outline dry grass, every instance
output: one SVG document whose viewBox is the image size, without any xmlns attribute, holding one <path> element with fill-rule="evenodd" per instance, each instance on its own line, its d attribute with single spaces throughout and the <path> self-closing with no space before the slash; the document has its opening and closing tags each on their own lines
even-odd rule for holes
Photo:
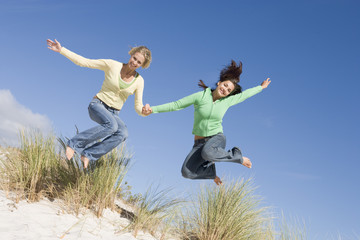
<svg viewBox="0 0 360 240">
<path fill-rule="evenodd" d="M 22 132 L 20 133 L 21 143 L 20 148 L 7 148 L 7 153 L 4 158 L 0 167 L 1 168 L 0 172 L 2 181 L 1 186 L 2 190 L 13 191 L 16 195 L 17 201 L 24 198 L 28 199 L 30 201 L 36 201 L 45 196 L 50 198 L 54 197 L 58 197 L 58 192 L 59 188 L 57 180 L 60 178 L 59 171 L 62 167 L 61 163 L 59 161 L 59 156 L 55 153 L 54 136 L 43 137 L 40 133 L 32 132 L 28 133 Z"/>
<path fill-rule="evenodd" d="M 102 212 L 105 208 L 116 209 L 114 201 L 121 193 L 123 189 L 122 184 L 124 178 L 128 170 L 128 159 L 123 156 L 121 151 L 115 149 L 109 154 L 104 156 L 97 161 L 90 164 L 87 171 L 80 175 L 75 184 L 69 185 L 65 188 L 64 195 L 65 199 L 76 213 L 78 214 L 81 208 L 84 207 L 92 209 L 99 218 L 102 214 Z"/>
<path fill-rule="evenodd" d="M 167 234 L 173 234 L 174 230 L 174 226 L 172 223 L 178 212 L 178 207 L 183 201 L 179 199 L 173 199 L 169 197 L 170 189 L 161 190 L 160 191 L 158 187 L 154 188 L 150 187 L 146 193 L 134 204 L 136 209 L 134 213 L 135 215 L 131 223 L 127 228 L 128 229 L 133 231 L 133 235 L 136 237 L 139 231 L 141 230 L 150 232 L 153 235 L 160 234 L 160 239 L 166 239 Z"/>
<path fill-rule="evenodd" d="M 123 182 L 129 168 L 130 157 L 124 153 L 124 149 L 115 149 L 110 153 L 89 165 L 88 170 L 83 170 L 79 156 L 75 156 L 73 161 L 67 161 L 64 155 L 65 141 L 57 138 L 53 135 L 44 136 L 38 132 L 20 132 L 21 147 L 17 148 L 10 148 L 2 149 L 2 155 L 0 159 L 0 189 L 15 193 L 16 201 L 23 199 L 30 201 L 37 201 L 42 197 L 63 199 L 67 204 L 67 209 L 76 214 L 80 213 L 81 209 L 91 209 L 99 218 L 105 208 L 116 209 L 115 199 L 124 195 L 135 201 L 135 211 L 131 218 L 131 223 L 124 229 L 132 231 L 135 237 L 140 230 L 147 231 L 161 239 L 168 239 L 168 237 L 177 235 L 178 239 L 197 240 L 238 240 L 249 239 L 272 240 L 301 240 L 306 239 L 305 225 L 298 222 L 291 224 L 283 218 L 278 233 L 274 229 L 274 219 L 270 217 L 267 208 L 260 207 L 261 199 L 253 194 L 255 189 L 251 180 L 229 181 L 222 186 L 211 185 L 202 188 L 194 202 L 185 202 L 179 199 L 170 199 L 169 194 L 169 189 L 161 190 L 151 188 L 143 195 L 132 196 L 129 192 L 129 186 Z"/>
<path fill-rule="evenodd" d="M 305 222 L 301 222 L 297 219 L 293 217 L 290 221 L 288 218 L 285 218 L 284 214 L 282 214 L 280 227 L 279 240 L 286 240 L 290 239 L 295 240 L 305 240 L 307 239 L 306 232 L 306 227 Z"/>
<path fill-rule="evenodd" d="M 273 239 L 272 230 L 268 228 L 271 224 L 271 218 L 267 216 L 267 209 L 259 207 L 260 199 L 254 195 L 254 188 L 250 181 L 245 181 L 241 181 L 229 182 L 221 186 L 203 187 L 198 195 L 197 199 L 184 216 L 181 226 L 184 239 L 199 240 L 220 240 L 267 239 Z"/>
<path fill-rule="evenodd" d="M 1 160 L 0 169 L 1 184 L 0 185 L 1 189 L 14 192 L 16 195 L 16 200 L 26 199 L 31 202 L 36 201 L 43 197 L 64 199 L 68 204 L 68 208 L 77 213 L 84 207 L 93 210 L 97 216 L 101 216 L 103 209 L 108 208 L 115 209 L 114 199 L 121 194 L 122 188 L 122 182 L 128 170 L 129 158 L 126 157 L 122 150 L 115 149 L 110 153 L 90 165 L 89 170 L 85 171 L 80 164 L 79 157 L 75 156 L 73 161 L 66 160 L 64 153 L 64 140 L 58 139 L 53 135 L 44 136 L 38 132 L 20 132 L 21 147 L 17 148 L 7 148 L 5 155 Z"/>
</svg>

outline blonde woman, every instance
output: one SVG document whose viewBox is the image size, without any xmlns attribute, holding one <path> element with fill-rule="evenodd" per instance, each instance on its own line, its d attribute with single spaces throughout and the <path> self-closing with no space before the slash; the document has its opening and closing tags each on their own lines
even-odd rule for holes
<svg viewBox="0 0 360 240">
<path fill-rule="evenodd" d="M 48 48 L 63 55 L 77 65 L 104 71 L 105 75 L 101 90 L 96 94 L 90 103 L 88 109 L 90 118 L 99 124 L 99 125 L 84 131 L 76 135 L 68 141 L 66 151 L 66 156 L 69 161 L 76 151 L 80 156 L 85 168 L 88 167 L 89 161 L 93 161 L 98 159 L 116 147 L 128 138 L 128 133 L 126 125 L 119 117 L 119 113 L 129 95 L 135 94 L 135 109 L 138 114 L 142 116 L 143 100 L 144 80 L 136 70 L 140 67 L 144 68 L 148 68 L 151 62 L 151 52 L 147 47 L 143 46 L 132 48 L 129 52 L 130 58 L 127 63 L 123 63 L 110 59 L 87 59 L 63 47 L 55 38 L 55 42 L 49 39 L 47 41 Z"/>
</svg>

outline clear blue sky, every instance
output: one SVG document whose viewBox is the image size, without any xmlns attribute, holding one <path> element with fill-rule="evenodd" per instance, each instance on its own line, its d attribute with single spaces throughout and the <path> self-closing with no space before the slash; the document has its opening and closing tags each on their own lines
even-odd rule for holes
<svg viewBox="0 0 360 240">
<path fill-rule="evenodd" d="M 65 47 L 87 58 L 109 58 L 124 62 L 128 61 L 128 51 L 131 46 L 146 45 L 153 51 L 153 61 L 149 69 L 139 71 L 145 79 L 144 102 L 156 105 L 175 100 L 199 90 L 196 82 L 201 79 L 210 86 L 217 81 L 220 70 L 233 59 L 244 63 L 240 83 L 244 89 L 258 85 L 269 76 L 272 81 L 270 87 L 261 93 L 230 109 L 225 116 L 223 123 L 228 148 L 238 145 L 253 162 L 253 169 L 230 163 L 217 164 L 218 175 L 232 178 L 253 177 L 259 194 L 264 198 L 264 205 L 273 206 L 276 211 L 302 219 L 306 222 L 309 239 L 328 239 L 339 234 L 346 240 L 360 235 L 360 153 L 360 110 L 359 106 L 360 70 L 360 2 L 355 0 L 257 1 L 230 0 L 216 1 L 140 1 L 88 1 L 2 0 L 0 4 L 0 139 L 12 139 L 16 126 L 37 126 L 46 130 L 51 126 L 58 135 L 73 137 L 76 124 L 81 131 L 94 126 L 87 113 L 88 102 L 99 91 L 104 77 L 102 71 L 80 68 L 61 55 L 47 49 L 46 38 L 57 39 Z M 140 117 L 134 112 L 134 97 L 130 96 L 119 116 L 126 122 L 130 134 L 127 144 L 128 150 L 134 153 L 134 162 L 127 179 L 136 192 L 144 192 L 150 183 L 160 183 L 162 188 L 173 187 L 176 193 L 192 193 L 201 184 L 214 184 L 210 181 L 193 181 L 182 178 L 180 168 L 193 143 L 192 129 L 193 107 L 177 112 L 152 115 L 146 118 Z"/>
</svg>

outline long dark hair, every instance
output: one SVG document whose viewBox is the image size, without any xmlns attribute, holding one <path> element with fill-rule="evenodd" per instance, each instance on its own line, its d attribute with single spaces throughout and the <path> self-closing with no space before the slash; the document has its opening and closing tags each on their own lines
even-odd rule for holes
<svg viewBox="0 0 360 240">
<path fill-rule="evenodd" d="M 231 60 L 231 64 L 227 66 L 221 70 L 220 75 L 219 81 L 222 82 L 227 81 L 231 81 L 234 85 L 234 90 L 228 96 L 237 94 L 242 92 L 242 87 L 238 84 L 240 80 L 240 76 L 242 72 L 242 62 L 240 61 L 238 66 L 234 60 Z M 208 88 L 208 86 L 201 80 L 199 80 L 198 86 L 204 89 Z M 212 89 L 213 92 L 216 89 Z"/>
</svg>

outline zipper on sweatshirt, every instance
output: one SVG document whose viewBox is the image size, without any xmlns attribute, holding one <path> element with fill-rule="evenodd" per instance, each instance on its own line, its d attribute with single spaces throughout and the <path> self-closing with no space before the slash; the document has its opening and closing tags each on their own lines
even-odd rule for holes
<svg viewBox="0 0 360 240">
<path fill-rule="evenodd" d="M 209 129 L 208 128 L 209 124 L 209 120 L 211 119 L 213 112 L 213 110 L 215 102 L 213 101 L 212 101 L 210 113 L 207 119 L 206 134 L 207 135 L 208 135 Z"/>
</svg>

